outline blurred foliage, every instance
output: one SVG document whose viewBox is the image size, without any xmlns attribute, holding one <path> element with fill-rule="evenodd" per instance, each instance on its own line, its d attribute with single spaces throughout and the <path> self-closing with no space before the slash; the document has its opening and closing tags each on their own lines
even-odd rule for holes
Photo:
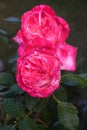
<svg viewBox="0 0 87 130">
<path fill-rule="evenodd" d="M 62 130 L 77 130 L 78 128 L 79 123 L 78 114 L 78 110 L 73 104 L 68 102 L 68 95 L 66 90 L 66 86 L 73 87 L 83 87 L 81 88 L 87 87 L 87 74 L 79 74 L 81 75 L 71 74 L 63 75 L 61 81 L 61 87 L 56 91 L 55 91 L 54 95 L 51 96 L 45 99 L 32 98 L 22 90 L 21 89 L 17 84 L 14 77 L 15 77 L 14 72 L 13 74 L 5 72 L 1 72 L 3 73 L 0 73 L 0 90 L 1 108 L 0 106 L 1 112 L 1 117 L 0 119 L 1 123 L 0 130 L 18 130 L 16 129 L 23 130 L 47 130 L 57 130 L 55 129 Z M 16 61 L 18 56 L 16 55 L 15 55 L 11 57 L 10 56 L 9 63 L 14 64 Z"/>
<path fill-rule="evenodd" d="M 1 72 L 0 75 L 0 130 L 58 130 L 77 130 L 79 125 L 78 110 L 73 104 L 69 102 L 68 94 L 67 91 L 67 87 L 74 87 L 79 87 L 83 88 L 83 89 L 87 87 L 87 73 L 83 74 L 72 74 L 70 73 L 62 76 L 61 81 L 61 86 L 58 90 L 57 89 L 53 95 L 47 98 L 43 99 L 33 98 L 31 97 L 20 88 L 17 84 L 15 78 L 16 65 L 16 61 L 18 57 L 19 56 L 15 55 L 10 57 L 8 62 L 12 65 L 12 73 L 5 72 Z M 8 35 L 8 33 L 1 29 L 0 30 L 0 39 L 4 41 L 5 42 L 9 42 L 10 40 L 10 35 Z M 14 22 L 18 22 L 19 24 L 20 20 L 18 18 L 10 17 L 11 18 L 7 18 L 6 21 L 14 23 Z"/>
</svg>

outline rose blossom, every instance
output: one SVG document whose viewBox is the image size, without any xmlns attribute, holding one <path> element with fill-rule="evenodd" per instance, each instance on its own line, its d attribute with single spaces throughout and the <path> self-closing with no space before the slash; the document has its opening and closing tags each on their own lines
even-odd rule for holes
<svg viewBox="0 0 87 130">
<path fill-rule="evenodd" d="M 19 86 L 30 95 L 34 97 L 38 97 L 43 98 L 49 96 L 58 88 L 59 88 L 60 76 L 60 63 L 58 59 L 52 55 L 44 53 L 41 53 L 37 51 L 35 51 L 31 54 L 28 53 L 30 52 L 26 52 L 26 54 L 22 57 L 18 58 L 17 65 L 17 73 L 16 78 Z"/>
<path fill-rule="evenodd" d="M 56 15 L 55 13 L 50 6 L 44 5 L 37 5 L 39 6 L 35 6 L 32 10 L 26 12 L 22 15 L 21 22 L 21 28 L 18 32 L 18 33 L 14 38 L 15 41 L 19 44 L 24 41 L 25 45 L 27 42 L 27 40 L 34 39 L 37 37 L 43 38 L 49 41 L 52 41 L 52 45 L 54 43 L 61 42 L 65 41 L 67 38 L 69 34 L 70 30 L 68 23 L 62 18 Z"/>
<path fill-rule="evenodd" d="M 77 48 L 70 45 L 65 42 L 68 37 L 70 30 L 69 26 L 65 20 L 58 16 L 56 14 L 53 9 L 49 6 L 45 5 L 40 5 L 36 6 L 31 10 L 24 13 L 21 19 L 21 27 L 18 31 L 17 35 L 13 38 L 15 42 L 19 43 L 18 52 L 19 57 L 17 63 L 17 73 L 16 78 L 19 86 L 30 95 L 34 97 L 38 97 L 43 98 L 49 96 L 58 88 L 59 88 L 60 77 L 60 70 L 64 70 L 75 71 L 76 67 L 76 58 Z"/>
<path fill-rule="evenodd" d="M 27 51 L 30 53 L 32 53 L 32 50 L 37 50 L 35 51 L 39 50 L 39 52 L 43 52 L 54 55 L 56 54 L 56 46 L 55 48 L 54 44 L 51 44 L 53 43 L 44 39 L 38 38 L 37 38 L 33 40 L 29 40 L 28 39 L 27 44 L 23 45 L 25 44 L 20 44 L 20 46 L 18 48 L 18 55 L 22 57 L 23 57 L 23 56 L 26 52 Z"/>
<path fill-rule="evenodd" d="M 59 42 L 55 47 L 53 43 L 52 45 L 52 42 L 50 42 L 44 39 L 36 38 L 38 39 L 34 39 L 32 42 L 32 40 L 28 41 L 26 45 L 24 47 L 24 44 L 21 44 L 18 49 L 18 52 L 19 56 L 23 56 L 23 54 L 27 51 L 31 50 L 32 47 L 34 50 L 39 50 L 43 52 L 45 52 L 45 48 L 46 49 L 46 53 L 55 55 L 60 61 L 60 69 L 63 70 L 75 71 L 76 69 L 76 58 L 77 48 L 64 42 L 63 43 L 61 42 L 62 43 Z"/>
</svg>

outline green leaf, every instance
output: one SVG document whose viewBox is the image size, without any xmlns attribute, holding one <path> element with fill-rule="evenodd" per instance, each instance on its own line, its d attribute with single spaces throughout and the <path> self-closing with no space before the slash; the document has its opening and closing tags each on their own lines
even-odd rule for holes
<svg viewBox="0 0 87 130">
<path fill-rule="evenodd" d="M 0 73 L 0 84 L 10 85 L 14 83 L 14 81 L 15 81 L 13 77 L 10 73 L 5 72 L 1 72 L 3 73 Z"/>
<path fill-rule="evenodd" d="M 16 17 L 8 17 L 4 20 L 11 23 L 19 23 L 20 21 L 20 19 Z"/>
<path fill-rule="evenodd" d="M 16 84 L 12 85 L 10 88 L 10 92 L 14 94 L 15 95 L 16 94 L 20 95 L 24 93 L 24 91 Z"/>
<path fill-rule="evenodd" d="M 32 110 L 37 104 L 39 101 L 39 99 L 37 98 L 29 97 L 31 96 L 27 95 L 25 97 L 25 103 L 26 107 L 28 110 Z"/>
<path fill-rule="evenodd" d="M 0 126 L 0 130 L 17 130 L 15 128 L 11 128 L 14 126 L 10 125 L 5 125 L 7 126 Z"/>
<path fill-rule="evenodd" d="M 67 101 L 68 97 L 66 91 L 63 87 L 61 87 L 57 90 L 56 90 L 54 94 L 57 99 L 61 101 Z"/>
<path fill-rule="evenodd" d="M 4 31 L 6 30 L 0 29 L 0 34 L 7 36 L 9 35 L 8 32 Z"/>
<path fill-rule="evenodd" d="M 70 86 L 78 86 L 83 87 L 81 88 L 87 87 L 87 78 L 82 77 L 81 75 L 73 74 L 69 74 L 64 76 L 63 75 L 62 80 L 63 84 Z"/>
<path fill-rule="evenodd" d="M 77 129 L 79 122 L 77 114 L 78 112 L 76 107 L 74 106 L 73 105 L 73 104 L 65 102 L 59 102 L 58 107 L 58 114 L 59 120 L 61 123 L 62 124 L 66 127 L 64 128 L 67 128 L 67 130 L 77 130 Z"/>
<path fill-rule="evenodd" d="M 0 85 L 0 96 L 5 96 L 9 94 L 10 93 L 9 88 L 9 87 L 2 85 Z"/>
<path fill-rule="evenodd" d="M 47 130 L 47 128 L 42 125 L 38 125 L 38 130 Z"/>
<path fill-rule="evenodd" d="M 43 112 L 43 118 L 45 123 L 49 125 L 50 124 L 51 124 L 53 119 L 52 118 L 52 112 L 50 108 L 46 107 L 46 108 Z"/>
<path fill-rule="evenodd" d="M 0 91 L 2 91 L 6 88 L 8 88 L 6 87 L 8 86 L 0 85 Z"/>
<path fill-rule="evenodd" d="M 19 130 L 38 130 L 38 126 L 35 121 L 29 118 L 26 118 L 20 122 L 19 125 Z"/>
<path fill-rule="evenodd" d="M 10 57 L 8 62 L 11 63 L 17 62 L 16 61 L 18 57 L 17 53 L 16 55 L 14 55 Z"/>
<path fill-rule="evenodd" d="M 65 128 L 64 127 L 59 121 L 55 121 L 57 122 L 54 122 L 52 126 L 52 130 L 68 130 Z"/>
<path fill-rule="evenodd" d="M 34 112 L 40 112 L 42 109 L 46 107 L 46 103 L 44 106 L 44 99 L 37 99 L 39 100 L 36 105 L 33 109 Z"/>
<path fill-rule="evenodd" d="M 9 89 L 8 91 L 2 92 L 0 92 L 0 96 L 5 96 L 9 94 L 10 93 Z"/>
<path fill-rule="evenodd" d="M 0 40 L 4 42 L 4 43 L 8 43 L 10 41 L 8 37 L 5 35 L 0 34 Z"/>
<path fill-rule="evenodd" d="M 12 72 L 15 72 L 17 67 L 16 63 L 14 63 L 12 67 Z"/>
<path fill-rule="evenodd" d="M 9 87 L 2 85 L 0 85 L 0 96 L 4 96 L 8 94 L 9 94 L 10 90 L 9 92 Z"/>
<path fill-rule="evenodd" d="M 12 117 L 18 118 L 23 116 L 25 113 L 24 108 L 22 103 L 11 98 L 6 98 L 5 100 L 4 98 L 4 103 L 3 104 L 5 112 Z"/>
<path fill-rule="evenodd" d="M 87 79 L 87 73 L 83 73 L 79 74 L 79 76 L 80 76 Z"/>
</svg>

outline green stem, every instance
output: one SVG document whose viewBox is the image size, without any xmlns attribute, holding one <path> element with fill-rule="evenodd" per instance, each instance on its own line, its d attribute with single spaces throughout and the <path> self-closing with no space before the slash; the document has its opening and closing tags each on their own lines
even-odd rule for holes
<svg viewBox="0 0 87 130">
<path fill-rule="evenodd" d="M 48 130 L 50 130 L 50 129 L 46 123 L 40 119 L 37 119 L 38 122 L 43 124 Z"/>
<path fill-rule="evenodd" d="M 60 101 L 53 95 L 52 96 L 53 98 L 59 105 Z"/>
<path fill-rule="evenodd" d="M 31 111 L 23 118 L 25 119 L 29 116 L 31 116 L 29 115 L 33 112 Z"/>
<path fill-rule="evenodd" d="M 21 120 L 19 121 L 15 124 L 12 126 L 11 130 L 13 130 L 13 128 L 14 128 L 18 125 L 20 121 L 23 121 Z M 29 116 L 31 116 L 29 115 L 33 112 L 31 111 L 23 118 L 25 119 Z"/>
</svg>

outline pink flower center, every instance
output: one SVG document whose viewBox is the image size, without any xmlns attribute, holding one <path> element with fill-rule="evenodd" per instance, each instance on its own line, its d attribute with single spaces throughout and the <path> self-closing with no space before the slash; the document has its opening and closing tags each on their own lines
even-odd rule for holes
<svg viewBox="0 0 87 130">
<path fill-rule="evenodd" d="M 35 87 L 39 87 L 37 86 L 42 87 L 44 85 L 48 84 L 50 81 L 51 83 L 51 81 L 54 76 L 56 72 L 55 71 L 55 66 L 57 69 L 58 64 L 59 66 L 58 60 L 51 56 L 44 54 L 45 55 L 39 54 L 40 55 L 36 54 L 38 55 L 32 55 L 27 57 L 24 61 L 22 65 L 21 71 L 21 75 L 23 83 L 27 85 L 27 88 L 29 85 L 29 87 L 33 85 Z"/>
</svg>

